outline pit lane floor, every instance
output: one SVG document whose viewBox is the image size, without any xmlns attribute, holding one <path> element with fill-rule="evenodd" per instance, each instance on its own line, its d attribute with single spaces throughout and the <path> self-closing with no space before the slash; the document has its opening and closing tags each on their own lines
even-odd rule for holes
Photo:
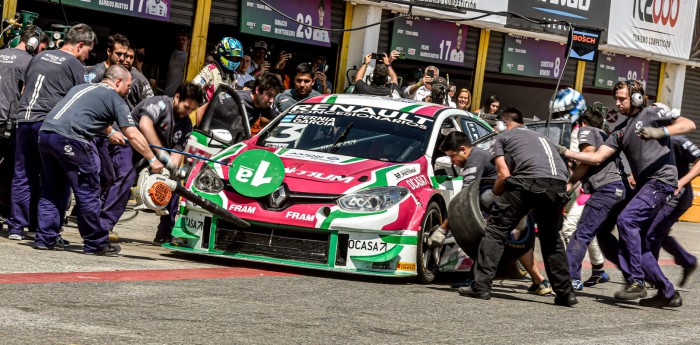
<svg viewBox="0 0 700 345">
<path fill-rule="evenodd" d="M 584 290 L 575 309 L 553 306 L 553 297 L 532 296 L 525 293 L 529 280 L 494 282 L 494 298 L 487 302 L 458 296 L 448 285 L 460 279 L 459 275 L 451 274 L 430 285 L 413 284 L 410 280 L 356 276 L 243 262 L 218 258 L 178 254 L 150 245 L 158 219 L 151 214 L 141 214 L 136 219 L 120 225 L 122 256 L 110 258 L 82 255 L 77 229 L 68 227 L 64 236 L 73 242 L 67 251 L 37 251 L 30 247 L 31 241 L 10 241 L 3 230 L 0 246 L 0 342 L 7 344 L 313 344 L 327 343 L 378 344 L 465 343 L 488 344 L 586 344 L 593 343 L 700 344 L 700 297 L 696 291 L 700 285 L 700 278 L 681 291 L 685 305 L 677 309 L 655 309 L 639 307 L 636 302 L 616 301 L 610 296 L 623 285 L 619 270 L 608 268 L 612 282 Z M 699 224 L 678 223 L 672 232 L 693 253 L 700 256 Z M 674 283 L 680 279 L 681 272 L 663 252 L 661 261 L 665 272 Z M 583 274 L 586 278 L 591 271 L 585 268 Z"/>
</svg>

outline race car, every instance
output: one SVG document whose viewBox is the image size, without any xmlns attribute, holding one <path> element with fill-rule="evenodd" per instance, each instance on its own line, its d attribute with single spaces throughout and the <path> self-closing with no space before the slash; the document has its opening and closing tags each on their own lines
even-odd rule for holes
<svg viewBox="0 0 700 345">
<path fill-rule="evenodd" d="M 462 178 L 438 148 L 445 135 L 451 131 L 464 131 L 474 141 L 494 132 L 487 123 L 467 112 L 435 104 L 373 96 L 340 94 L 312 97 L 296 104 L 251 138 L 245 112 L 233 90 L 220 87 L 189 143 L 188 152 L 210 158 L 194 162 L 183 186 L 188 192 L 217 205 L 245 223 L 236 222 L 206 210 L 189 200 L 181 201 L 180 216 L 172 233 L 179 241 L 163 245 L 171 250 L 316 269 L 385 276 L 414 276 L 421 282 L 431 282 L 439 271 L 469 271 L 473 261 L 452 241 L 448 240 L 446 246 L 434 249 L 426 245 L 427 239 L 446 217 L 449 203 L 462 188 Z"/>
</svg>

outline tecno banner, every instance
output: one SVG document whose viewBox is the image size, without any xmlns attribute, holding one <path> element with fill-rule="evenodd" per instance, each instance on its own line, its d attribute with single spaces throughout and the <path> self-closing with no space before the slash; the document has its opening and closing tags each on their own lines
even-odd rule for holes
<svg viewBox="0 0 700 345">
<path fill-rule="evenodd" d="M 697 0 L 616 0 L 611 2 L 611 6 L 608 37 L 608 44 L 684 59 L 688 59 L 692 43 Z"/>
</svg>

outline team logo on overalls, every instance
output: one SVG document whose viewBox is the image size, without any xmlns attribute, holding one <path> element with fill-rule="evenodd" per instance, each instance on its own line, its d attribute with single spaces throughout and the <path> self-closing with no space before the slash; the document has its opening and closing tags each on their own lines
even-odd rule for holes
<svg viewBox="0 0 700 345">
<path fill-rule="evenodd" d="M 68 155 L 74 155 L 72 146 L 69 145 L 65 145 L 64 148 L 64 152 Z"/>
<path fill-rule="evenodd" d="M 181 130 L 177 130 L 179 131 L 175 132 L 173 136 L 175 141 L 179 141 L 182 136 L 182 132 Z"/>
<path fill-rule="evenodd" d="M 637 131 L 641 130 L 643 126 L 643 122 L 641 121 L 639 121 L 635 123 L 635 127 L 636 131 Z"/>
</svg>

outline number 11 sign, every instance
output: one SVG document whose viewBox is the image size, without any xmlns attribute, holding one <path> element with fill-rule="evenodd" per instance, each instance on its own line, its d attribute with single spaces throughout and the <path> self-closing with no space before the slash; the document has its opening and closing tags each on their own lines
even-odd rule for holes
<svg viewBox="0 0 700 345">
<path fill-rule="evenodd" d="M 451 22 L 436 20 L 428 20 L 418 17 L 414 17 L 395 21 L 391 44 L 392 49 L 405 53 L 406 58 L 434 63 L 446 64 L 460 66 L 464 66 L 464 60 L 466 44 L 467 28 L 465 25 L 459 26 Z"/>
<path fill-rule="evenodd" d="M 276 13 L 269 7 L 256 0 L 242 0 L 241 6 L 241 32 L 255 35 L 316 45 L 330 47 L 330 37 L 331 5 L 331 0 L 310 1 L 306 0 L 266 0 L 270 5 L 297 21 L 292 21 Z"/>
</svg>

